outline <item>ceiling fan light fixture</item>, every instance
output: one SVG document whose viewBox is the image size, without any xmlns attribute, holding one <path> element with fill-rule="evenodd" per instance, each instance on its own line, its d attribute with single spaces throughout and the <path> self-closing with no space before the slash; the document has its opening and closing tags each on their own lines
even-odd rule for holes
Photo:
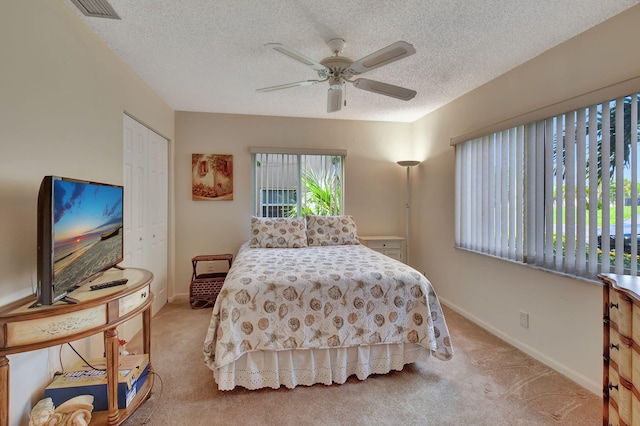
<svg viewBox="0 0 640 426">
<path fill-rule="evenodd" d="M 335 112 L 340 110 L 342 106 L 342 97 L 343 93 L 342 86 L 339 86 L 339 88 L 330 87 L 328 91 L 327 102 L 327 113 Z"/>
<path fill-rule="evenodd" d="M 342 89 L 344 84 L 344 80 L 342 77 L 334 76 L 329 79 L 330 89 L 338 90 Z"/>
</svg>

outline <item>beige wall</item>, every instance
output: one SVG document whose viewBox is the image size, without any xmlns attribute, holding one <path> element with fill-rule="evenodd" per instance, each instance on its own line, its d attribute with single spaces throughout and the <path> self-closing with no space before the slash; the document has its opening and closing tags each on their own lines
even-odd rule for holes
<svg viewBox="0 0 640 426">
<path fill-rule="evenodd" d="M 391 123 L 270 117 L 178 112 L 176 116 L 176 136 L 177 142 L 175 159 L 176 181 L 176 280 L 175 297 L 187 298 L 191 271 L 191 258 L 199 254 L 222 253 L 236 253 L 241 243 L 249 239 L 251 208 L 251 168 L 249 146 L 277 147 L 336 148 L 348 150 L 345 165 L 345 213 L 355 216 L 359 234 L 404 235 L 404 170 L 394 162 L 406 158 L 411 138 L 411 125 L 406 123 Z M 234 201 L 191 201 L 191 157 L 193 153 L 233 154 L 234 166 Z"/>
<path fill-rule="evenodd" d="M 413 195 L 415 208 L 411 223 L 417 236 L 412 243 L 412 258 L 419 261 L 416 267 L 426 272 L 444 301 L 493 332 L 556 368 L 596 393 L 601 392 L 602 346 L 601 287 L 597 284 L 564 277 L 546 272 L 454 249 L 454 149 L 449 146 L 450 138 L 465 134 L 475 129 L 636 76 L 640 75 L 640 57 L 637 53 L 637 43 L 640 38 L 640 5 L 515 69 L 414 123 L 414 149 L 427 152 L 427 160 L 416 170 Z M 519 311 L 530 313 L 530 329 L 520 328 Z"/>
<path fill-rule="evenodd" d="M 70 10 L 59 1 L 41 0 L 4 1 L 0 9 L 0 209 L 0 305 L 32 293 L 35 279 L 36 197 L 42 175 L 56 174 L 117 183 L 122 183 L 122 112 L 126 111 L 171 140 L 173 177 L 170 187 L 172 206 L 169 251 L 169 297 L 187 297 L 191 257 L 201 253 L 234 252 L 249 236 L 250 176 L 249 146 L 289 146 L 346 148 L 346 213 L 355 215 L 361 234 L 404 234 L 404 170 L 394 163 L 399 159 L 417 159 L 426 161 L 413 170 L 412 237 L 411 251 L 415 266 L 428 275 L 443 300 L 502 337 L 534 355 L 598 393 L 601 370 L 601 291 L 600 286 L 453 249 L 453 151 L 448 140 L 473 129 L 640 74 L 640 56 L 634 53 L 639 34 L 640 6 L 635 8 L 524 65 L 412 124 L 341 121 L 174 112 L 85 27 Z M 192 153 L 234 154 L 234 201 L 191 201 L 190 162 Z M 49 379 L 47 350 L 11 357 L 11 422 L 23 421 Z M 531 327 L 527 330 L 519 327 L 519 310 L 529 312 Z"/>
<path fill-rule="evenodd" d="M 0 268 L 0 306 L 34 292 L 36 275 L 36 211 L 38 187 L 44 175 L 51 174 L 121 184 L 123 180 L 122 156 L 123 112 L 127 111 L 173 141 L 174 137 L 174 112 L 80 22 L 73 12 L 60 1 L 40 0 L 3 1 L 0 10 Z M 32 353 L 10 356 L 11 376 L 11 424 L 26 424 L 25 417 L 32 405 L 42 397 L 42 390 L 49 380 L 49 351 L 43 350 Z M 58 356 L 51 356 L 55 363 Z"/>
</svg>

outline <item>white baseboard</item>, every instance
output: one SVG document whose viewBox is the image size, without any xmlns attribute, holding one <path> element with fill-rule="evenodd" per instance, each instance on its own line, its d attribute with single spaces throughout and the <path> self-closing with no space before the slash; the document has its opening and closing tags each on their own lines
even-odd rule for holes
<svg viewBox="0 0 640 426">
<path fill-rule="evenodd" d="M 578 373 L 574 370 L 541 353 L 534 348 L 519 341 L 490 325 L 456 305 L 443 298 L 440 298 L 441 303 L 496 336 L 544 364 L 560 373 L 597 395 L 602 395 L 602 383 L 595 382 Z M 454 352 L 455 350 L 455 341 L 454 344 Z"/>
<path fill-rule="evenodd" d="M 180 293 L 172 296 L 168 298 L 168 302 L 172 303 L 175 302 L 183 302 L 188 303 L 189 301 L 189 294 L 187 293 Z"/>
</svg>

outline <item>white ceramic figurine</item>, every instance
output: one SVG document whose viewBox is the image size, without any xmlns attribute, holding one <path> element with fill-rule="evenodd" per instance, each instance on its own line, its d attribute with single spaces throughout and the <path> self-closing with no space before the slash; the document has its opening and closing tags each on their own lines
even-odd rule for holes
<svg viewBox="0 0 640 426">
<path fill-rule="evenodd" d="M 65 402 L 55 409 L 51 398 L 45 398 L 38 402 L 33 408 L 30 414 L 29 426 L 87 426 L 91 419 L 91 413 L 93 409 L 93 403 L 94 397 L 91 395 L 82 395 L 73 398 Z"/>
</svg>

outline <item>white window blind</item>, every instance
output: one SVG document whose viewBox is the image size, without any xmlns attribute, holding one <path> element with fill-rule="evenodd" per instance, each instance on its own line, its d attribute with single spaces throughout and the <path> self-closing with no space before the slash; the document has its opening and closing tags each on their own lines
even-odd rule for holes
<svg viewBox="0 0 640 426">
<path fill-rule="evenodd" d="M 323 154 L 294 152 L 290 153 L 280 153 L 272 149 L 265 149 L 266 152 L 259 152 L 259 148 L 252 148 L 252 201 L 254 215 L 261 217 L 290 217 L 303 216 L 308 214 L 323 215 L 339 215 L 343 210 L 344 155 L 340 153 Z"/>
<path fill-rule="evenodd" d="M 566 112 L 541 120 L 492 133 L 456 145 L 456 246 L 577 276 L 594 278 L 600 271 L 638 275 L 638 107 L 639 97 L 637 93 L 610 101 Z"/>
</svg>

